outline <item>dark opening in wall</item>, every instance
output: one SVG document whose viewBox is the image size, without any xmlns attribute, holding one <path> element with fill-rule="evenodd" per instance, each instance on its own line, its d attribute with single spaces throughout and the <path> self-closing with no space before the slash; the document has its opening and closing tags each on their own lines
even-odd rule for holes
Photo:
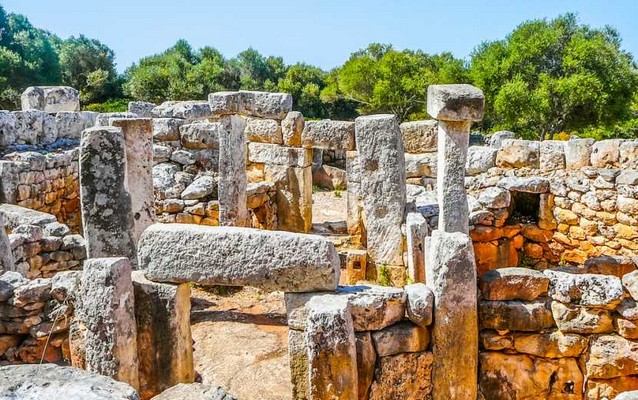
<svg viewBox="0 0 638 400">
<path fill-rule="evenodd" d="M 520 223 L 529 224 L 537 224 L 539 220 L 540 202 L 540 194 L 515 191 L 511 191 L 510 215 L 507 221 L 507 225 Z"/>
</svg>

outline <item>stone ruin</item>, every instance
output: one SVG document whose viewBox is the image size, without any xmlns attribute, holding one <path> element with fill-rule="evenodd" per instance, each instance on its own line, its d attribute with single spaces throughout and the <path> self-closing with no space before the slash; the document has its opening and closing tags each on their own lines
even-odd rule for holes
<svg viewBox="0 0 638 400">
<path fill-rule="evenodd" d="M 428 88 L 427 111 L 435 120 L 399 123 L 394 115 L 363 116 L 353 121 L 305 121 L 288 94 L 240 91 L 212 93 L 207 101 L 131 103 L 127 113 L 100 114 L 79 111 L 78 92 L 68 88 L 29 88 L 23 96 L 23 111 L 0 111 L 0 300 L 0 395 L 9 398 L 44 398 L 62 393 L 113 399 L 234 399 L 220 387 L 196 384 L 190 321 L 190 285 L 248 286 L 285 293 L 292 399 L 638 399 L 638 346 L 638 140 L 525 141 L 503 131 L 491 136 L 487 145 L 469 145 L 471 124 L 483 118 L 484 93 L 470 85 L 435 85 Z M 346 191 L 346 221 L 321 230 L 313 226 L 313 184 Z M 64 362 L 77 368 L 27 365 Z"/>
</svg>

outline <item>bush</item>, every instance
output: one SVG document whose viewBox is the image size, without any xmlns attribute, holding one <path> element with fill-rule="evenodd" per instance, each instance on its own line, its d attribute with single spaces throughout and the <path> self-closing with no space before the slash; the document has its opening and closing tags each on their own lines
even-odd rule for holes
<svg viewBox="0 0 638 400">
<path fill-rule="evenodd" d="M 96 103 L 90 104 L 84 107 L 84 111 L 91 111 L 103 113 L 118 112 L 127 112 L 128 108 L 129 99 L 113 99 L 107 101 L 103 103 Z"/>
</svg>

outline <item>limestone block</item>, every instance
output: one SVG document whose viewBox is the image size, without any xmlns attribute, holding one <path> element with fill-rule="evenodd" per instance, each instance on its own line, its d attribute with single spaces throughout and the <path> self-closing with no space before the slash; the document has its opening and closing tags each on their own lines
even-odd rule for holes
<svg viewBox="0 0 638 400">
<path fill-rule="evenodd" d="M 549 295 L 552 299 L 565 303 L 577 304 L 583 306 L 598 307 L 608 309 L 614 309 L 620 302 L 623 296 L 623 287 L 619 277 L 594 274 L 572 274 L 559 271 L 545 270 L 544 273 L 550 280 Z"/>
<path fill-rule="evenodd" d="M 181 165 L 186 166 L 196 164 L 197 160 L 193 152 L 185 150 L 177 150 L 172 152 L 170 160 Z"/>
<path fill-rule="evenodd" d="M 542 171 L 548 171 L 561 170 L 565 169 L 565 142 L 556 140 L 545 140 L 540 142 L 540 157 L 539 166 Z"/>
<path fill-rule="evenodd" d="M 309 232 L 312 228 L 312 169 L 310 166 L 301 168 L 297 167 L 289 167 L 284 165 L 266 164 L 265 169 L 265 175 L 266 181 L 276 183 L 276 191 L 275 202 L 277 206 L 277 211 L 278 229 L 296 232 Z"/>
<path fill-rule="evenodd" d="M 419 352 L 417 353 L 405 353 L 379 358 L 375 372 L 375 377 L 370 390 L 370 400 L 400 399 L 428 399 L 432 394 L 433 390 L 432 373 L 434 356 L 431 352 Z"/>
<path fill-rule="evenodd" d="M 84 236 L 87 241 L 87 251 L 89 258 L 125 256 L 135 263 L 136 258 L 131 197 L 127 187 L 126 176 L 126 158 L 124 134 L 120 128 L 105 128 L 97 127 L 85 130 L 81 139 L 80 150 L 79 173 Z"/>
<path fill-rule="evenodd" d="M 55 117 L 59 138 L 63 138 L 80 139 L 83 130 L 90 127 L 86 120 L 83 116 L 81 112 L 66 111 L 62 112 L 58 112 Z"/>
<path fill-rule="evenodd" d="M 300 331 L 289 329 L 288 334 L 288 351 L 290 363 L 292 390 L 292 400 L 308 400 L 308 357 L 304 343 L 304 333 Z"/>
<path fill-rule="evenodd" d="M 248 158 L 251 163 L 262 163 L 288 166 L 293 167 L 307 167 L 312 165 L 312 150 L 299 148 L 287 147 L 275 144 L 259 143 L 248 143 Z"/>
<path fill-rule="evenodd" d="M 152 120 L 148 118 L 131 119 L 111 119 L 110 124 L 115 127 L 121 128 L 124 135 L 126 154 L 126 185 L 129 189 L 133 227 L 132 233 L 135 244 L 144 230 L 155 221 L 155 213 L 152 170 L 153 166 L 152 135 Z"/>
<path fill-rule="evenodd" d="M 308 352 L 309 374 L 309 399 L 338 399 L 347 400 L 356 399 L 358 394 L 358 381 L 356 344 L 353 325 L 347 298 L 343 297 L 330 297 L 314 296 L 308 304 L 308 321 L 304 341 Z"/>
<path fill-rule="evenodd" d="M 312 175 L 313 185 L 332 190 L 342 190 L 347 188 L 347 174 L 345 170 L 329 165 L 323 165 L 318 168 L 313 168 Z"/>
<path fill-rule="evenodd" d="M 427 329 L 421 326 L 413 324 L 412 322 L 406 321 L 395 324 L 379 331 L 373 332 L 372 336 L 377 354 L 380 357 L 395 355 L 400 353 L 419 352 L 423 351 L 427 348 L 430 338 Z"/>
<path fill-rule="evenodd" d="M 438 120 L 453 121 L 482 121 L 485 99 L 483 93 L 480 89 L 468 84 L 455 84 L 453 85 L 432 85 L 428 86 L 427 101 L 427 109 L 429 115 Z"/>
<path fill-rule="evenodd" d="M 618 306 L 616 310 L 622 317 L 628 320 L 632 320 L 633 321 L 638 320 L 638 304 L 634 299 L 630 297 L 625 297 Z"/>
<path fill-rule="evenodd" d="M 437 152 L 438 122 L 435 120 L 423 120 L 421 121 L 415 121 L 405 122 L 400 125 L 400 129 L 402 134 L 405 152 L 408 153 L 420 153 Z"/>
<path fill-rule="evenodd" d="M 404 287 L 407 297 L 407 303 L 406 314 L 411 321 L 416 324 L 424 327 L 430 325 L 432 321 L 434 302 L 434 295 L 430 289 L 423 283 L 416 283 Z"/>
<path fill-rule="evenodd" d="M 565 142 L 565 156 L 566 168 L 569 170 L 578 170 L 584 167 L 591 165 L 590 159 L 593 145 L 596 141 L 593 139 L 571 139 Z"/>
<path fill-rule="evenodd" d="M 246 167 L 246 146 L 245 121 L 239 116 L 230 116 L 230 124 L 220 131 L 219 140 L 219 220 L 221 226 L 248 226 L 249 220 L 246 190 L 247 186 Z"/>
<path fill-rule="evenodd" d="M 631 168 L 638 169 L 638 140 L 627 140 L 621 142 L 619 146 L 619 164 L 621 168 Z"/>
<path fill-rule="evenodd" d="M 282 121 L 281 126 L 283 140 L 283 144 L 287 146 L 301 146 L 302 142 L 302 133 L 304 129 L 305 125 L 303 116 L 300 112 L 296 111 L 290 111 Z"/>
<path fill-rule="evenodd" d="M 181 125 L 179 128 L 179 133 L 182 146 L 188 149 L 219 149 L 219 135 L 222 127 L 220 123 L 195 122 L 190 124 Z"/>
<path fill-rule="evenodd" d="M 564 332 L 569 332 L 586 334 L 595 333 L 608 333 L 613 331 L 612 318 L 609 310 L 583 307 L 584 306 L 565 304 L 555 301 L 551 303 L 552 315 L 559 329 Z"/>
<path fill-rule="evenodd" d="M 364 250 L 347 250 L 345 256 L 345 265 L 341 265 L 340 285 L 356 285 L 357 283 L 366 279 L 367 263 L 367 252 Z"/>
<path fill-rule="evenodd" d="M 480 301 L 478 309 L 481 328 L 500 330 L 525 331 L 538 331 L 550 328 L 554 326 L 554 319 L 544 300 L 539 299 L 531 302 L 524 302 L 516 300 L 510 301 Z"/>
<path fill-rule="evenodd" d="M 480 388 L 485 398 L 491 400 L 528 398 L 549 399 L 555 398 L 568 399 L 582 399 L 583 376 L 579 369 L 576 359 L 570 358 L 551 360 L 540 358 L 534 358 L 527 355 L 513 355 L 496 352 L 483 352 L 480 358 L 481 369 L 480 382 Z"/>
<path fill-rule="evenodd" d="M 171 141 L 175 141 L 180 140 L 180 127 L 188 121 L 182 119 L 172 118 L 153 118 L 153 141 L 156 142 Z"/>
<path fill-rule="evenodd" d="M 501 334 L 496 331 L 487 330 L 483 330 L 479 333 L 481 345 L 483 349 L 488 350 L 514 350 L 514 333 L 507 331 L 502 331 Z"/>
<path fill-rule="evenodd" d="M 169 161 L 172 154 L 172 150 L 170 147 L 162 145 L 157 145 L 153 144 L 153 160 L 154 166 L 161 163 L 165 163 Z"/>
<path fill-rule="evenodd" d="M 136 390 L 127 383 L 121 382 L 99 374 L 93 373 L 77 368 L 46 363 L 39 365 L 10 365 L 0 367 L 0 397 L 7 399 L 18 399 L 27 400 L 65 398 L 70 399 L 85 399 L 90 400 L 94 399 L 123 400 L 139 400 L 140 398 Z"/>
<path fill-rule="evenodd" d="M 17 138 L 18 128 L 19 130 L 18 122 L 15 114 L 8 111 L 0 111 L 0 147 L 5 147 L 14 144 Z"/>
<path fill-rule="evenodd" d="M 480 192 L 478 199 L 478 202 L 483 206 L 490 209 L 506 208 L 510 206 L 511 200 L 511 195 L 509 190 L 498 187 L 490 187 Z"/>
<path fill-rule="evenodd" d="M 619 318 L 614 319 L 614 329 L 619 335 L 624 337 L 628 339 L 638 339 L 638 326 L 635 321 Z"/>
<path fill-rule="evenodd" d="M 476 264 L 471 239 L 465 234 L 459 232 L 451 233 L 435 230 L 432 235 L 427 250 L 426 273 L 426 283 L 434 295 L 434 322 L 432 330 L 432 351 L 434 355 L 433 376 L 434 399 L 460 399 L 475 398 L 477 387 L 478 330 L 477 311 Z"/>
<path fill-rule="evenodd" d="M 357 357 L 358 389 L 358 399 L 368 399 L 370 388 L 374 378 L 375 367 L 377 356 L 370 332 L 361 332 L 355 334 Z"/>
<path fill-rule="evenodd" d="M 495 166 L 498 150 L 492 147 L 476 146 L 470 146 L 468 149 L 468 153 L 466 167 L 466 175 L 477 175 L 486 172 L 491 168 Z"/>
<path fill-rule="evenodd" d="M 237 92 L 218 92 L 209 94 L 208 100 L 212 112 L 214 116 L 218 116 L 234 114 L 238 113 L 240 108 L 240 94 Z"/>
<path fill-rule="evenodd" d="M 587 349 L 588 341 L 585 336 L 569 333 L 564 333 L 560 331 L 554 331 L 545 333 L 521 334 L 514 335 L 514 347 L 517 352 L 545 358 L 554 358 L 579 357 L 582 352 Z"/>
<path fill-rule="evenodd" d="M 502 145 L 503 140 L 508 139 L 515 139 L 515 133 L 510 131 L 498 131 L 494 133 L 492 133 L 489 137 L 489 143 L 490 147 L 494 148 L 499 149 L 503 146 Z"/>
<path fill-rule="evenodd" d="M 339 277 L 339 259 L 333 244 L 321 237 L 283 232 L 276 232 L 245 228 L 200 226 L 184 224 L 154 224 L 145 231 L 140 241 L 138 254 L 141 265 L 147 269 L 146 276 L 153 281 L 178 283 L 187 282 L 195 282 L 207 285 L 255 286 L 268 290 L 281 290 L 289 292 L 299 292 L 323 290 L 335 290 Z M 201 249 L 208 249 L 206 253 L 202 253 Z"/>
<path fill-rule="evenodd" d="M 497 166 L 503 168 L 539 168 L 540 147 L 539 142 L 533 141 L 514 139 L 506 139 L 502 141 L 502 145 L 497 154 L 496 163 Z"/>
<path fill-rule="evenodd" d="M 152 170 L 152 174 L 155 192 L 158 200 L 177 198 L 179 198 L 181 194 L 189 183 L 180 178 L 181 171 L 177 165 L 170 163 L 161 163 L 154 166 Z"/>
<path fill-rule="evenodd" d="M 593 167 L 598 168 L 613 167 L 618 166 L 620 157 L 619 150 L 620 140 L 614 140 L 604 140 L 595 142 L 592 146 L 591 156 L 590 160 Z"/>
<path fill-rule="evenodd" d="M 549 278 L 539 271 L 532 270 L 528 268 L 511 267 L 492 270 L 487 272 L 480 277 L 479 286 L 482 298 L 486 300 L 497 300 L 501 301 L 516 300 L 532 301 L 546 294 L 548 290 Z"/>
<path fill-rule="evenodd" d="M 8 237 L 6 231 L 6 222 L 3 214 L 0 214 L 0 273 L 7 271 L 15 271 L 15 264 L 12 253 L 11 245 Z M 0 295 L 0 301 L 2 299 Z M 7 299 L 2 300 L 4 301 Z"/>
<path fill-rule="evenodd" d="M 152 118 L 152 111 L 157 105 L 153 103 L 142 101 L 132 101 L 128 103 L 128 112 L 137 115 L 141 118 Z"/>
<path fill-rule="evenodd" d="M 402 289 L 396 288 L 372 285 L 343 287 L 342 293 L 350 294 L 349 298 L 354 328 L 357 331 L 374 331 L 383 329 L 400 321 L 405 316 L 406 294 Z"/>
<path fill-rule="evenodd" d="M 110 120 L 116 118 L 140 118 L 135 114 L 124 112 L 114 112 L 110 113 L 99 113 L 96 118 L 94 127 L 104 127 L 110 125 Z"/>
<path fill-rule="evenodd" d="M 183 191 L 180 196 L 182 200 L 195 200 L 204 198 L 212 194 L 217 193 L 218 187 L 218 181 L 214 177 L 207 175 L 202 175 L 197 178 L 189 185 Z"/>
<path fill-rule="evenodd" d="M 586 374 L 589 378 L 595 378 L 608 379 L 623 376 L 634 375 L 638 374 L 638 342 L 629 340 L 616 335 L 599 335 L 591 337 L 589 349 L 584 355 L 584 362 Z"/>
<path fill-rule="evenodd" d="M 622 283 L 624 287 L 629 293 L 633 299 L 638 301 L 638 271 L 634 271 L 623 275 L 622 279 Z"/>
<path fill-rule="evenodd" d="M 239 91 L 239 112 L 249 116 L 282 120 L 292 109 L 293 100 L 292 95 L 285 93 L 275 93 L 251 91 Z"/>
<path fill-rule="evenodd" d="M 79 91 L 71 87 L 59 86 L 36 86 L 34 87 L 29 87 L 21 94 L 21 102 L 22 110 L 38 110 L 50 113 L 56 113 L 62 111 L 79 111 L 80 107 L 80 102 Z"/>
<path fill-rule="evenodd" d="M 191 384 L 180 383 L 152 398 L 152 400 L 237 400 L 237 398 L 227 392 L 226 390 L 219 386 L 197 383 L 189 383 Z"/>
<path fill-rule="evenodd" d="M 585 394 L 587 399 L 601 399 L 606 398 L 618 400 L 638 400 L 638 377 L 634 376 L 626 376 L 609 379 L 588 379 Z"/>
<path fill-rule="evenodd" d="M 317 121 L 306 121 L 302 133 L 302 146 L 308 148 L 317 148 L 348 151 L 355 150 L 355 124 L 351 122 L 345 121 L 319 120 Z"/>
<path fill-rule="evenodd" d="M 437 176 L 437 157 L 436 153 L 429 153 L 415 154 L 407 153 L 404 155 L 405 161 L 405 170 L 406 178 L 435 177 Z"/>
<path fill-rule="evenodd" d="M 16 138 L 15 142 L 19 144 L 38 144 L 38 137 L 43 135 L 43 125 L 45 112 L 40 111 L 31 109 L 33 110 L 17 111 L 12 112 L 16 121 L 15 139 Z"/>
<path fill-rule="evenodd" d="M 207 101 L 167 101 L 152 109 L 152 116 L 155 118 L 177 118 L 191 121 L 196 120 L 200 120 L 210 118 L 213 116 L 211 107 Z"/>
<path fill-rule="evenodd" d="M 145 278 L 142 271 L 135 271 L 132 276 L 135 301 L 135 318 L 137 325 L 137 350 L 139 362 L 139 393 L 144 398 L 150 398 L 179 383 L 193 383 L 195 378 L 190 320 L 190 289 L 186 283 L 178 285 L 152 282 Z"/>
<path fill-rule="evenodd" d="M 406 220 L 406 235 L 408 276 L 415 282 L 425 282 L 425 237 L 428 236 L 430 229 L 428 224 L 422 214 L 418 213 L 408 213 Z"/>
<path fill-rule="evenodd" d="M 131 279 L 131 264 L 127 258 L 94 258 L 85 261 L 81 279 L 82 283 L 80 317 L 87 329 L 85 341 L 86 353 L 86 367 L 88 371 L 99 373 L 127 383 L 135 388 L 139 388 L 137 333 L 135 314 L 134 291 Z"/>
<path fill-rule="evenodd" d="M 403 240 L 401 231 L 405 210 L 406 195 L 405 182 L 405 166 L 403 145 L 398 122 L 394 115 L 374 115 L 372 116 L 358 117 L 355 121 L 356 140 L 359 154 L 359 161 L 361 182 L 360 191 L 362 197 L 365 220 L 365 226 L 367 238 L 367 249 L 373 262 L 377 265 L 403 265 Z"/>
<path fill-rule="evenodd" d="M 247 141 L 252 142 L 257 142 L 278 144 L 282 144 L 283 142 L 282 130 L 279 121 L 271 119 L 251 118 L 247 118 L 245 130 Z"/>
<path fill-rule="evenodd" d="M 619 185 L 638 185 L 638 170 L 624 170 L 617 176 L 616 180 L 616 184 Z"/>
</svg>

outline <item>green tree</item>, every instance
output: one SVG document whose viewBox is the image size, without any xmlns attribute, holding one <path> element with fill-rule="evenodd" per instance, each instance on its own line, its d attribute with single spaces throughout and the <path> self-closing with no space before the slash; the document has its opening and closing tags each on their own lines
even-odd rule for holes
<svg viewBox="0 0 638 400">
<path fill-rule="evenodd" d="M 353 53 L 343 66 L 335 70 L 328 79 L 328 85 L 322 92 L 322 96 L 326 101 L 345 100 L 357 103 L 360 114 L 377 113 L 394 113 L 402 120 L 426 118 L 426 99 L 427 87 L 432 84 L 451 83 L 462 83 L 468 80 L 463 62 L 454 58 L 451 54 L 430 55 L 419 51 L 404 50 L 396 51 L 389 45 L 371 44 L 366 49 Z"/>
<path fill-rule="evenodd" d="M 567 14 L 552 20 L 534 20 L 523 23 L 503 40 L 483 43 L 472 53 L 470 73 L 474 84 L 484 90 L 486 97 L 486 114 L 484 126 L 489 129 L 507 129 L 519 132 L 523 137 L 544 139 L 562 131 L 584 130 L 597 126 L 609 126 L 631 117 L 630 108 L 632 97 L 638 87 L 636 67 L 631 55 L 620 48 L 621 41 L 617 32 L 611 28 L 595 29 L 579 24 L 575 14 Z"/>
</svg>

